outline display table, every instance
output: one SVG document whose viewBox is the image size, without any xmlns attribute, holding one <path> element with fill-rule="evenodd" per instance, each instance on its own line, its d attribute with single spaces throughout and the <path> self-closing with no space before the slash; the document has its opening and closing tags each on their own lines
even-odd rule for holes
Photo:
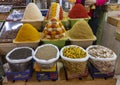
<svg viewBox="0 0 120 85">
<path fill-rule="evenodd" d="M 60 64 L 62 63 L 59 63 L 58 68 L 58 80 L 54 81 L 50 80 L 46 80 L 38 81 L 36 78 L 36 74 L 37 73 L 33 72 L 32 77 L 31 79 L 26 82 L 27 81 L 19 80 L 14 82 L 10 81 L 6 82 L 3 82 L 3 85 L 116 85 L 116 79 L 114 78 L 109 78 L 106 80 L 103 78 L 96 78 L 93 80 L 89 74 L 88 77 L 85 77 L 81 79 L 83 80 L 79 80 L 78 78 L 66 80 L 65 75 L 65 73 L 62 65 Z"/>
</svg>

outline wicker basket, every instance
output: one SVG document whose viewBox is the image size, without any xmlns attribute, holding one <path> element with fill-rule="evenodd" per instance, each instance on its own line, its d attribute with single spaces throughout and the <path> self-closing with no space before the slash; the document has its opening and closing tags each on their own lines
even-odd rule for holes
<svg viewBox="0 0 120 85">
<path fill-rule="evenodd" d="M 0 53 L 1 55 L 5 55 L 10 51 L 16 47 L 16 44 L 12 43 L 0 43 Z"/>
<path fill-rule="evenodd" d="M 30 24 L 36 28 L 38 30 L 40 30 L 41 26 L 41 21 L 20 21 L 24 24 L 29 23 Z"/>
<path fill-rule="evenodd" d="M 64 46 L 61 50 L 60 53 L 62 60 L 63 63 L 65 67 L 69 72 L 74 73 L 84 74 L 85 71 L 87 66 L 87 61 L 89 57 L 88 54 L 83 48 L 76 45 L 68 45 L 68 46 Z M 78 47 L 83 50 L 83 51 L 87 53 L 87 54 L 85 58 L 79 58 L 73 59 L 75 58 L 70 58 L 63 56 L 63 51 L 66 47 L 70 47 L 69 46 L 75 46 Z"/>
<path fill-rule="evenodd" d="M 37 48 L 38 44 L 39 46 L 39 42 L 35 42 L 27 43 L 19 43 L 13 42 L 15 43 L 0 43 L 0 54 L 2 55 L 6 55 L 8 52 L 17 47 L 20 47 L 25 46 L 30 47 L 34 49 Z"/>
<path fill-rule="evenodd" d="M 94 43 L 92 42 L 96 40 L 96 39 L 95 35 L 93 39 L 73 39 L 69 38 L 70 41 L 72 45 L 76 45 L 80 46 L 84 48 L 86 48 Z"/>
<path fill-rule="evenodd" d="M 39 41 L 37 42 L 29 42 L 23 43 L 25 42 L 21 43 L 23 42 L 14 42 L 14 44 L 18 47 L 20 47 L 25 46 L 30 47 L 34 49 L 36 49 L 38 47 L 39 43 Z"/>
</svg>

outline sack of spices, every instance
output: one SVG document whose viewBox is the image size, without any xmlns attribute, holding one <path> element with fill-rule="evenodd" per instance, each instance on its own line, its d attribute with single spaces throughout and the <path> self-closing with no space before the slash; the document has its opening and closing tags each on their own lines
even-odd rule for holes
<svg viewBox="0 0 120 85">
<path fill-rule="evenodd" d="M 57 46 L 50 44 L 45 44 L 43 45 L 42 45 L 36 48 L 33 58 L 37 63 L 39 63 L 40 68 L 43 69 L 49 69 L 53 67 L 55 63 L 59 58 L 59 50 Z"/>
<path fill-rule="evenodd" d="M 16 48 L 15 48 L 9 52 L 6 56 L 6 59 L 10 67 L 10 70 L 14 72 L 19 72 L 24 71 L 28 69 L 32 63 L 31 64 L 32 60 L 31 62 L 32 58 L 34 52 L 32 48 L 28 47 L 18 47 Z"/>
<path fill-rule="evenodd" d="M 67 45 L 69 46 L 65 46 L 61 49 L 60 54 L 61 57 L 64 65 L 67 70 L 68 71 L 72 73 L 75 73 L 84 74 L 86 70 L 87 66 L 87 61 L 89 58 L 88 54 L 82 47 L 75 45 Z"/>
<path fill-rule="evenodd" d="M 107 74 L 113 72 L 114 72 L 115 68 L 115 67 L 117 56 L 112 50 L 106 47 L 99 45 L 93 45 L 89 46 L 86 50 L 90 56 L 90 57 L 89 61 L 102 73 Z"/>
</svg>

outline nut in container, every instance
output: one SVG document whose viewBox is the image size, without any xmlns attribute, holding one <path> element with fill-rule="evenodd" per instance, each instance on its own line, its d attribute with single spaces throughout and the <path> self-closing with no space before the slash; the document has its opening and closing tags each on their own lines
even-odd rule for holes
<svg viewBox="0 0 120 85">
<path fill-rule="evenodd" d="M 105 74 L 113 72 L 115 68 L 116 58 L 117 60 L 117 55 L 110 49 L 106 47 L 98 45 L 91 45 L 93 46 L 89 46 L 86 50 L 88 52 L 90 56 L 89 62 L 90 61 L 93 65 L 93 66 L 97 68 L 100 72 Z"/>
</svg>

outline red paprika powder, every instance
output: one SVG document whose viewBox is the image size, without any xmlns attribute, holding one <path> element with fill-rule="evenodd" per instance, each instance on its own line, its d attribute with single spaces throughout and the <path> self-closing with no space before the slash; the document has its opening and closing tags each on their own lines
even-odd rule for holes
<svg viewBox="0 0 120 85">
<path fill-rule="evenodd" d="M 74 5 L 70 11 L 68 15 L 69 18 L 88 18 L 89 17 L 88 13 L 86 9 L 82 4 L 78 3 Z"/>
</svg>

